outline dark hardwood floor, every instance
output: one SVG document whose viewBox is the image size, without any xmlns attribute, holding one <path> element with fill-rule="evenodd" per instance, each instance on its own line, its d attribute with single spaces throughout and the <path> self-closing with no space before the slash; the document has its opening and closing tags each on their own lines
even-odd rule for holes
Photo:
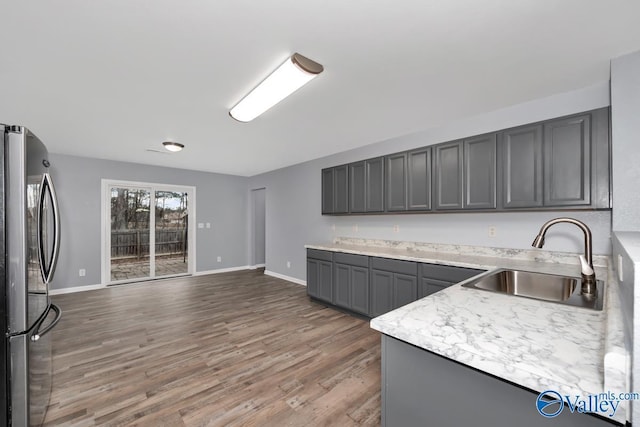
<svg viewBox="0 0 640 427">
<path fill-rule="evenodd" d="M 57 296 L 52 299 L 63 309 L 63 318 L 53 332 L 54 371 L 52 396 L 45 426 L 211 426 L 244 425 L 251 426 L 380 425 L 380 336 L 366 322 L 310 301 L 303 286 L 264 275 L 258 270 L 157 281 Z"/>
</svg>

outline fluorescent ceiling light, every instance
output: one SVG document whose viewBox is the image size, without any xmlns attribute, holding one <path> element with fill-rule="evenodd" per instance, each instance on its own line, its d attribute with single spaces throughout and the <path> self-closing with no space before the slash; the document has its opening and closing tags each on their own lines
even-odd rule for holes
<svg viewBox="0 0 640 427">
<path fill-rule="evenodd" d="M 249 122 L 291 94 L 314 78 L 323 71 L 323 66 L 297 53 L 294 53 L 270 75 L 257 86 L 236 105 L 231 109 L 229 114 L 235 119 L 242 122 Z"/>
<path fill-rule="evenodd" d="M 184 147 L 184 145 L 176 142 L 168 141 L 166 141 L 162 143 L 166 150 L 173 152 L 177 152 L 181 151 Z"/>
</svg>

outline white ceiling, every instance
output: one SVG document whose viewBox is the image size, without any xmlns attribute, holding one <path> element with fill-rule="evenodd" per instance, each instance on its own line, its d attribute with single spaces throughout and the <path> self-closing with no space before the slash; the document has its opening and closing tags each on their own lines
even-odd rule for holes
<svg viewBox="0 0 640 427">
<path fill-rule="evenodd" d="M 0 38 L 3 53 L 0 60 L 0 122 L 27 126 L 44 141 L 52 152 L 249 176 L 438 125 L 467 116 L 606 81 L 611 58 L 640 49 L 640 1 L 623 0 L 207 0 L 40 0 L 22 1 L 0 0 Z M 323 64 L 325 70 L 318 78 L 249 124 L 236 122 L 227 115 L 229 109 L 294 51 Z M 174 140 L 187 145 L 183 152 L 171 155 L 149 152 L 145 149 L 162 150 L 161 141 Z"/>
</svg>

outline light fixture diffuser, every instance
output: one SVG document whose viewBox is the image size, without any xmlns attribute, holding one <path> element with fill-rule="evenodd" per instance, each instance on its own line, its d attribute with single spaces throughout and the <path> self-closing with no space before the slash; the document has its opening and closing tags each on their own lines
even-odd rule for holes
<svg viewBox="0 0 640 427">
<path fill-rule="evenodd" d="M 249 122 L 291 94 L 314 78 L 324 70 L 322 65 L 303 56 L 297 53 L 295 53 L 289 58 L 231 109 L 229 113 L 231 117 L 241 122 Z"/>
<path fill-rule="evenodd" d="M 166 150 L 173 152 L 177 152 L 181 151 L 184 147 L 184 145 L 180 143 L 170 141 L 166 141 L 162 143 Z"/>
</svg>

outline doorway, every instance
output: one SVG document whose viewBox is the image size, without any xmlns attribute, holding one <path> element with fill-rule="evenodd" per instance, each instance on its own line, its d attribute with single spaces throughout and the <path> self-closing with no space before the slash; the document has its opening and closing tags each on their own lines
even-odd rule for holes
<svg viewBox="0 0 640 427">
<path fill-rule="evenodd" d="M 172 277 L 193 274 L 194 218 L 190 218 L 190 212 L 195 211 L 195 188 L 191 187 L 144 183 L 120 182 L 103 180 L 103 254 L 102 283 L 115 284 L 160 278 Z"/>
<path fill-rule="evenodd" d="M 251 190 L 252 212 L 253 250 L 252 259 L 252 264 L 254 268 L 260 268 L 265 267 L 266 261 L 266 189 L 263 188 Z"/>
</svg>

